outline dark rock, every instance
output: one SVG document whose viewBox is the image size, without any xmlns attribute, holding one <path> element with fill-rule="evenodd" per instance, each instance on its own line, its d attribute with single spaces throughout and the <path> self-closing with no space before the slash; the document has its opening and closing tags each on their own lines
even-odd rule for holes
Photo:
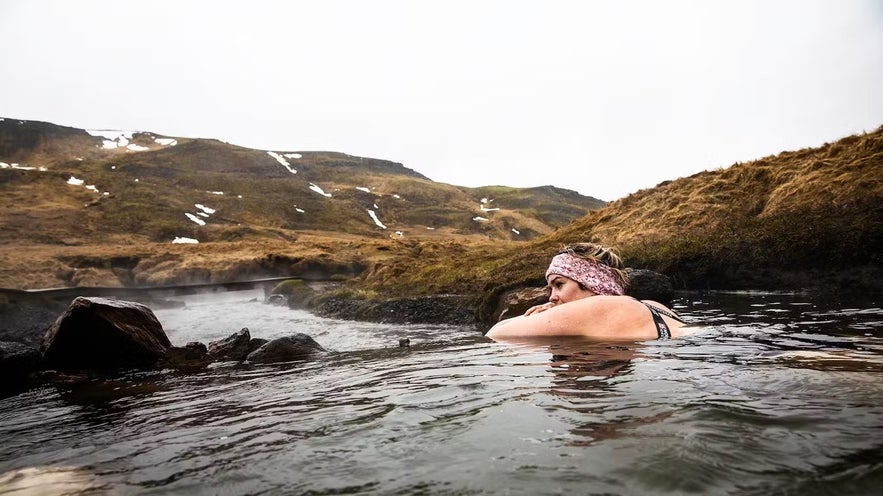
<svg viewBox="0 0 883 496">
<path fill-rule="evenodd" d="M 0 379 L 0 396 L 26 390 L 29 386 L 29 376 L 40 368 L 41 356 L 37 348 L 19 343 L 11 342 L 0 342 Z"/>
<path fill-rule="evenodd" d="M 667 276 L 651 270 L 643 269 L 630 269 L 627 271 L 629 278 L 629 283 L 626 289 L 626 294 L 640 300 L 653 300 L 661 303 L 667 305 L 671 303 L 673 296 L 673 285 L 671 281 Z"/>
<path fill-rule="evenodd" d="M 410 340 L 409 338 L 399 339 L 399 347 L 410 347 Z"/>
<path fill-rule="evenodd" d="M 108 298 L 93 298 L 78 297 L 47 331 L 43 341 L 43 356 L 47 367 L 63 370 L 78 370 L 152 367 L 171 345 L 160 323 L 150 309 L 142 304 Z"/>
<path fill-rule="evenodd" d="M 311 310 L 321 316 L 353 320 L 358 320 L 387 323 L 476 325 L 475 311 L 465 303 L 460 296 L 441 296 L 428 296 L 382 300 L 362 300 L 338 297 L 325 298 Z"/>
<path fill-rule="evenodd" d="M 274 339 L 264 344 L 248 355 L 247 360 L 254 363 L 272 363 L 306 359 L 317 353 L 327 351 L 308 335 L 301 333 L 297 333 L 291 336 Z"/>
<path fill-rule="evenodd" d="M 248 350 L 248 354 L 253 352 L 265 344 L 269 342 L 269 340 L 262 338 L 253 338 L 249 341 Z M 247 359 L 247 354 L 246 357 Z"/>
<path fill-rule="evenodd" d="M 166 349 L 165 353 L 160 359 L 157 364 L 158 367 L 168 368 L 183 369 L 188 370 L 205 368 L 212 360 L 208 353 L 208 350 L 205 344 L 198 342 L 191 342 L 183 347 L 171 347 Z"/>
<path fill-rule="evenodd" d="M 247 356 L 253 350 L 250 345 L 251 340 L 250 333 L 248 328 L 244 328 L 227 338 L 221 340 L 210 342 L 208 346 L 208 353 L 212 360 L 221 361 L 243 361 Z"/>
<path fill-rule="evenodd" d="M 538 287 L 534 288 L 524 288 L 507 292 L 501 296 L 496 310 L 493 316 L 495 317 L 494 321 L 502 320 L 517 316 L 522 315 L 531 307 L 547 303 L 549 298 L 549 289 L 546 287 Z"/>
<path fill-rule="evenodd" d="M 58 317 L 67 308 L 67 303 L 60 303 L 40 295 L 27 293 L 23 291 L 5 290 L 0 289 L 0 341 L 17 342 L 38 348 L 45 333 Z"/>
</svg>

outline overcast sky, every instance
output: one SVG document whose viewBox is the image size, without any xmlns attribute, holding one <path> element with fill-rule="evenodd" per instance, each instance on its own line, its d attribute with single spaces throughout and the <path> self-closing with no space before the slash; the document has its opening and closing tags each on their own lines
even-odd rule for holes
<svg viewBox="0 0 883 496">
<path fill-rule="evenodd" d="M 610 201 L 665 180 L 818 144 L 883 126 L 883 0 L 592 1 L 460 1 L 322 0 L 300 1 L 175 1 L 0 0 L 0 116 L 92 129 L 144 130 L 170 136 L 214 138 L 250 148 L 280 151 L 329 150 L 399 162 L 437 181 L 464 186 L 501 185 L 524 187 L 551 184 Z"/>
</svg>

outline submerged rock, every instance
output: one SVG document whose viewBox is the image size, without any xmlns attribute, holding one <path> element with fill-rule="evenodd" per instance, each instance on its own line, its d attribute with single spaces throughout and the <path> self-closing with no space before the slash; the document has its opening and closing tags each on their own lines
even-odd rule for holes
<svg viewBox="0 0 883 496">
<path fill-rule="evenodd" d="M 180 369 L 200 369 L 206 367 L 212 360 L 208 353 L 208 350 L 205 344 L 198 342 L 191 342 L 183 347 L 172 347 L 168 348 L 162 358 L 158 361 L 157 366 L 162 367 Z"/>
<path fill-rule="evenodd" d="M 308 335 L 301 333 L 293 334 L 295 335 L 270 340 L 248 355 L 247 360 L 253 363 L 272 363 L 306 359 L 318 353 L 327 351 Z"/>
<path fill-rule="evenodd" d="M 63 370 L 78 370 L 152 367 L 172 345 L 155 315 L 147 306 L 138 303 L 107 298 L 89 297 L 77 297 L 45 334 L 42 347 L 44 360 L 47 367 Z"/>
</svg>

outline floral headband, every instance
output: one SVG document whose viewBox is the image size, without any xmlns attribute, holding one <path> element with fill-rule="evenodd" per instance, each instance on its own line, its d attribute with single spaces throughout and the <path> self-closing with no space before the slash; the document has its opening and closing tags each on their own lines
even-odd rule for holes
<svg viewBox="0 0 883 496">
<path fill-rule="evenodd" d="M 562 253 L 555 256 L 546 272 L 546 278 L 552 274 L 560 275 L 571 279 L 579 283 L 597 295 L 621 295 L 625 292 L 623 286 L 617 277 L 614 269 L 604 264 L 572 255 L 568 253 Z"/>
</svg>

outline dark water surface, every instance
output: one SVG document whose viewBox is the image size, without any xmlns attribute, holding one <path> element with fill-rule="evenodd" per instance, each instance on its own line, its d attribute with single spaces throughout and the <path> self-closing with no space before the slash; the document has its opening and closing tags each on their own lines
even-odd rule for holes
<svg viewBox="0 0 883 496">
<path fill-rule="evenodd" d="M 690 294 L 677 299 L 676 308 L 691 321 L 705 323 L 703 331 L 685 339 L 622 344 L 567 340 L 513 344 L 495 343 L 466 328 L 368 324 L 324 319 L 251 300 L 256 295 L 242 292 L 189 299 L 185 308 L 156 311 L 174 344 L 219 339 L 247 326 L 255 337 L 269 338 L 306 331 L 334 353 L 318 360 L 269 366 L 222 364 L 192 375 L 173 372 L 131 373 L 75 386 L 41 388 L 0 400 L 0 494 L 595 494 L 878 494 L 883 484 L 883 315 L 879 302 L 839 301 L 796 294 L 743 293 Z M 398 348 L 399 338 L 410 338 L 411 348 Z"/>
</svg>

